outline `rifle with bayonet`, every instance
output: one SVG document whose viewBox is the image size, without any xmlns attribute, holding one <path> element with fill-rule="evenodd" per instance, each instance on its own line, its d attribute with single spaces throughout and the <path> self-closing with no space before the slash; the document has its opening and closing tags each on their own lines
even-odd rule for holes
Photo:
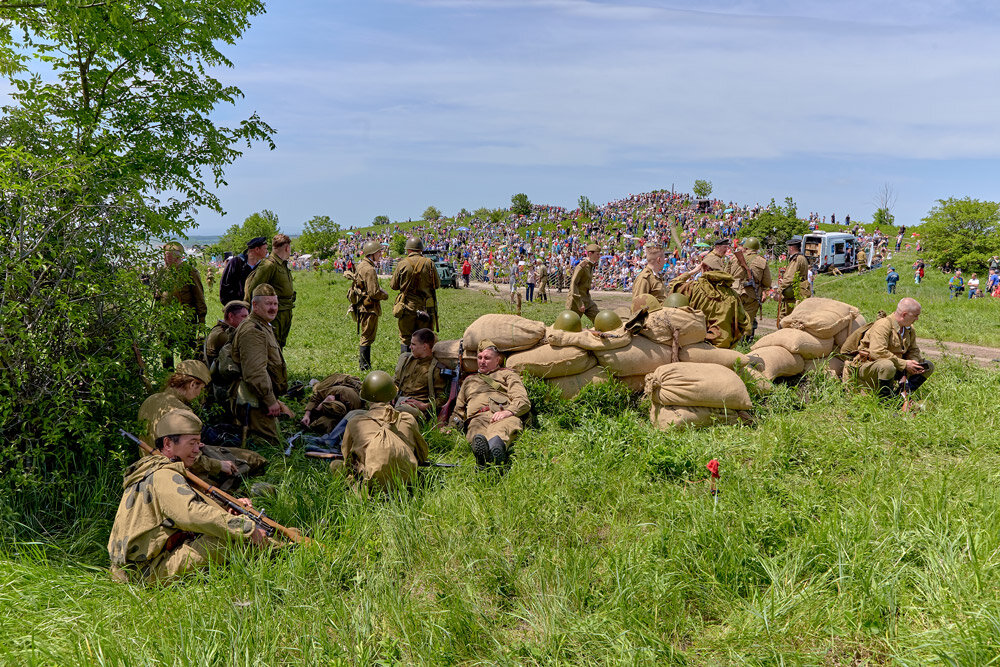
<svg viewBox="0 0 1000 667">
<path fill-rule="evenodd" d="M 294 543 L 303 544 L 309 544 L 313 541 L 308 537 L 302 535 L 298 529 L 286 527 L 276 522 L 261 511 L 250 509 L 241 504 L 236 498 L 216 487 L 207 483 L 192 473 L 185 469 L 184 476 L 191 485 L 220 504 L 223 508 L 251 519 L 268 537 L 272 537 L 277 533 Z M 119 429 L 120 434 L 137 446 L 146 454 L 152 454 L 154 449 L 131 433 L 123 429 Z"/>
</svg>

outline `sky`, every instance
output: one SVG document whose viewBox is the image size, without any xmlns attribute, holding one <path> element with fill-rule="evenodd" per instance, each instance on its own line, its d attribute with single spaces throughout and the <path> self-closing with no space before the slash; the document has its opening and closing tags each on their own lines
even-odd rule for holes
<svg viewBox="0 0 1000 667">
<path fill-rule="evenodd" d="M 217 110 L 218 121 L 235 123 L 255 111 L 277 130 L 275 151 L 257 145 L 229 168 L 220 195 L 227 216 L 199 211 L 197 234 L 216 234 L 265 207 L 277 213 L 283 230 L 294 234 L 314 215 L 327 215 L 345 227 L 368 225 L 377 214 L 396 220 L 418 219 L 429 204 L 452 216 L 461 208 L 508 207 L 513 193 L 525 192 L 532 202 L 574 207 L 581 194 L 597 204 L 659 188 L 690 192 L 695 179 L 709 179 L 718 198 L 749 204 L 792 196 L 802 218 L 810 212 L 870 221 L 879 191 L 887 183 L 895 194 L 897 223 L 916 224 L 941 197 L 998 198 L 1000 91 L 998 87 L 1000 3 L 915 0 L 701 0 L 693 2 L 566 0 L 273 0 L 240 42 L 224 50 L 236 66 L 216 74 L 246 93 L 239 105 Z"/>
</svg>

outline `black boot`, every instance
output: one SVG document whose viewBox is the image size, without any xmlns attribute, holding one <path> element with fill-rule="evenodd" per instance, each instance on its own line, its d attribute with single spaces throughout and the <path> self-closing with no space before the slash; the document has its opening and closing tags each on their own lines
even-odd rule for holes
<svg viewBox="0 0 1000 667">
<path fill-rule="evenodd" d="M 488 441 L 491 458 L 494 465 L 500 466 L 504 465 L 509 461 L 508 457 L 506 443 L 498 436 L 494 436 Z"/>
<path fill-rule="evenodd" d="M 371 368 L 370 350 L 371 346 L 370 345 L 359 346 L 359 367 L 362 372 L 368 372 Z"/>
<path fill-rule="evenodd" d="M 927 377 L 923 374 L 913 374 L 915 375 L 908 376 L 906 381 L 908 385 L 908 390 L 910 393 L 914 392 L 926 381 Z"/>
<path fill-rule="evenodd" d="M 879 380 L 877 394 L 879 398 L 891 398 L 896 395 L 898 388 L 898 382 L 895 380 Z"/>
<path fill-rule="evenodd" d="M 484 468 L 490 460 L 490 447 L 485 437 L 481 435 L 474 436 L 471 445 L 472 449 L 478 468 Z"/>
</svg>

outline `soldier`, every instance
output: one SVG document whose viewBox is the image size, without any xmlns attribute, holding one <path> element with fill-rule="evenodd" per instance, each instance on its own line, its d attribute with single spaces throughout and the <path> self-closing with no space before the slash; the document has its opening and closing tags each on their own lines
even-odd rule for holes
<svg viewBox="0 0 1000 667">
<path fill-rule="evenodd" d="M 210 291 L 213 290 L 214 286 L 216 269 L 212 265 L 208 265 L 206 269 L 206 281 Z"/>
<path fill-rule="evenodd" d="M 787 241 L 788 263 L 782 274 L 777 286 L 779 294 L 778 322 L 793 310 L 798 300 L 811 297 L 808 279 L 808 272 L 809 268 L 807 259 L 800 253 L 801 237 L 795 235 Z"/>
<path fill-rule="evenodd" d="M 455 372 L 433 356 L 433 348 L 437 339 L 433 331 L 423 327 L 412 334 L 409 352 L 400 355 L 395 371 L 395 383 L 398 388 L 399 394 L 393 402 L 396 409 L 406 412 L 419 419 L 433 416 L 435 407 L 443 405 L 447 400 L 452 378 Z"/>
<path fill-rule="evenodd" d="M 499 465 L 509 462 L 509 449 L 523 428 L 521 417 L 527 414 L 531 406 L 526 390 L 518 373 L 502 367 L 503 357 L 491 340 L 485 339 L 479 343 L 477 358 L 478 373 L 467 377 L 461 386 L 452 420 L 453 425 L 465 428 L 466 439 L 470 443 L 478 465 L 483 468 L 488 462 Z"/>
<path fill-rule="evenodd" d="M 398 411 L 389 404 L 397 396 L 397 389 L 389 375 L 382 371 L 371 371 L 362 382 L 361 397 L 369 403 L 369 410 L 355 416 L 347 422 L 341 446 L 344 458 L 340 461 L 331 461 L 331 470 L 335 472 L 346 470 L 369 488 L 384 490 L 391 485 L 407 483 L 415 477 L 418 466 L 427 462 L 429 455 L 428 447 L 420 431 L 416 418 L 405 412 Z"/>
<path fill-rule="evenodd" d="M 646 265 L 636 278 L 633 285 L 632 296 L 633 304 L 637 303 L 637 297 L 646 294 L 652 294 L 661 304 L 666 295 L 666 289 L 660 274 L 663 268 L 665 260 L 663 247 L 659 245 L 647 244 L 645 248 Z"/>
<path fill-rule="evenodd" d="M 353 279 L 351 301 L 352 299 L 352 312 L 357 321 L 360 334 L 359 357 L 359 365 L 361 372 L 371 369 L 371 347 L 375 340 L 379 318 L 381 314 L 381 301 L 386 300 L 389 296 L 381 287 L 378 278 L 376 264 L 382 257 L 382 246 L 379 242 L 369 241 L 363 248 L 364 257 L 360 263 Z"/>
<path fill-rule="evenodd" d="M 287 261 L 291 254 L 290 237 L 279 233 L 272 238 L 272 251 L 253 271 L 247 279 L 245 290 L 245 300 L 250 301 L 258 285 L 267 284 L 272 286 L 278 298 L 278 312 L 272 324 L 274 336 L 279 346 L 283 349 L 290 331 L 296 295 L 293 285 L 293 277 Z"/>
<path fill-rule="evenodd" d="M 237 300 L 228 302 L 223 309 L 223 319 L 217 321 L 216 325 L 211 329 L 206 339 L 204 347 L 204 354 L 206 365 L 210 368 L 217 358 L 220 349 L 230 341 L 235 330 L 239 325 L 249 314 L 249 303 Z"/>
<path fill-rule="evenodd" d="M 771 288 L 772 280 L 767 260 L 758 254 L 760 243 L 755 237 L 748 237 L 742 242 L 746 252 L 735 250 L 727 262 L 726 271 L 734 277 L 732 288 L 739 295 L 745 311 L 751 320 L 751 329 L 747 334 L 747 338 L 753 338 L 757 327 L 756 315 L 760 309 L 762 294 Z"/>
<path fill-rule="evenodd" d="M 703 264 L 707 267 L 707 271 L 725 271 L 726 255 L 730 245 L 727 239 L 719 239 L 715 241 L 713 249 L 707 253 L 702 260 Z"/>
<path fill-rule="evenodd" d="M 688 298 L 690 307 L 700 311 L 705 315 L 707 328 L 706 340 L 716 347 L 730 349 L 751 330 L 751 322 L 742 304 L 740 297 L 730 286 L 734 278 L 728 273 L 720 271 L 706 271 L 694 282 L 687 282 L 699 269 L 695 270 L 682 274 L 670 283 L 669 290 L 674 293 L 680 293 Z"/>
<path fill-rule="evenodd" d="M 211 564 L 224 562 L 227 542 L 249 542 L 257 546 L 266 545 L 266 534 L 249 518 L 231 515 L 187 482 L 183 473 L 194 466 L 201 452 L 201 421 L 188 409 L 175 409 L 159 419 L 155 429 L 154 452 L 131 465 L 125 473 L 124 490 L 109 538 L 108 549 L 112 567 L 112 577 L 118 581 L 128 581 L 130 572 L 148 582 L 162 581 Z M 244 498 L 239 501 L 248 508 L 252 508 L 249 500 Z"/>
<path fill-rule="evenodd" d="M 536 271 L 537 275 L 537 290 L 540 303 L 541 302 L 547 303 L 548 268 L 545 263 L 545 262 L 539 259 L 536 262 L 538 266 Z"/>
<path fill-rule="evenodd" d="M 248 241 L 245 252 L 241 254 L 230 257 L 227 261 L 220 280 L 220 301 L 224 304 L 234 300 L 243 300 L 245 295 L 245 288 L 246 280 L 250 274 L 264 258 L 267 254 L 267 241 L 265 237 L 257 237 Z"/>
<path fill-rule="evenodd" d="M 429 259 L 422 256 L 424 244 L 420 238 L 410 236 L 405 245 L 407 256 L 398 263 L 392 275 L 391 288 L 398 291 L 392 314 L 397 318 L 401 344 L 401 352 L 407 352 L 412 334 L 415 330 L 426 327 L 438 330 L 438 313 L 436 297 L 436 289 L 440 288 L 440 280 L 433 262 Z"/>
<path fill-rule="evenodd" d="M 172 351 L 163 360 L 165 369 L 173 369 L 173 351 L 178 351 L 184 359 L 195 356 L 199 348 L 207 311 L 201 277 L 193 263 L 184 260 L 184 246 L 176 241 L 164 245 L 164 266 L 157 274 L 155 281 L 158 290 L 157 300 L 162 304 L 180 303 L 183 308 L 183 319 L 178 325 L 171 329 L 168 335 L 167 345 Z"/>
<path fill-rule="evenodd" d="M 908 297 L 899 300 L 895 312 L 853 333 L 843 344 L 842 353 L 851 356 L 846 365 L 844 377 L 858 384 L 876 388 L 880 397 L 890 397 L 903 391 L 907 393 L 916 391 L 934 371 L 934 363 L 924 359 L 916 341 L 916 336 L 913 326 L 921 313 L 921 306 L 916 300 Z"/>
<path fill-rule="evenodd" d="M 573 273 L 566 302 L 566 308 L 587 316 L 592 322 L 600 310 L 590 295 L 593 271 L 600 259 L 600 247 L 593 243 L 586 246 L 584 259 L 580 261 Z"/>
<path fill-rule="evenodd" d="M 240 365 L 241 377 L 237 392 L 237 412 L 244 426 L 244 433 L 259 436 L 276 447 L 280 442 L 280 435 L 276 418 L 281 414 L 295 416 L 278 398 L 287 390 L 287 372 L 281 349 L 277 342 L 271 324 L 279 312 L 279 301 L 275 288 L 266 282 L 255 288 L 252 298 L 252 312 L 235 331 L 231 345 L 233 361 Z"/>
<path fill-rule="evenodd" d="M 361 409 L 362 403 L 359 392 L 362 384 L 359 379 L 346 374 L 334 373 L 313 386 L 312 393 L 305 406 L 305 412 L 301 422 L 303 426 L 317 433 L 324 435 L 330 432 L 349 411 Z"/>
</svg>

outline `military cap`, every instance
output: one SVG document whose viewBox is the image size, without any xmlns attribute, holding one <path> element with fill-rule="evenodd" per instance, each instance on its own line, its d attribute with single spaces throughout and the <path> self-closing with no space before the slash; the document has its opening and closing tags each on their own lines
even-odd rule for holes
<svg viewBox="0 0 1000 667">
<path fill-rule="evenodd" d="M 585 247 L 586 252 L 600 252 L 601 248 L 597 244 L 591 243 Z"/>
<path fill-rule="evenodd" d="M 714 242 L 714 246 L 718 247 L 719 246 L 727 246 L 729 245 L 729 241 L 728 239 L 721 238 L 719 239 L 718 239 Z"/>
<path fill-rule="evenodd" d="M 278 296 L 275 289 L 270 283 L 262 283 L 253 290 L 252 298 L 268 296 Z"/>
<path fill-rule="evenodd" d="M 164 244 L 163 249 L 166 250 L 175 250 L 179 251 L 184 252 L 184 245 L 177 241 L 172 241 Z"/>
<path fill-rule="evenodd" d="M 492 348 L 495 350 L 499 351 L 493 341 L 489 339 L 484 339 L 479 342 L 477 351 L 482 352 L 488 349 Z"/>
<path fill-rule="evenodd" d="M 248 241 L 246 247 L 248 250 L 263 246 L 267 244 L 267 238 L 262 236 L 256 237 Z"/>
<path fill-rule="evenodd" d="M 794 235 L 787 241 L 786 245 L 790 246 L 794 245 L 795 246 L 799 246 L 802 240 L 802 236 Z"/>
<path fill-rule="evenodd" d="M 201 434 L 202 426 L 201 420 L 190 410 L 183 408 L 178 408 L 169 412 L 157 421 L 154 431 L 154 435 L 157 439 L 168 436 L 177 435 L 188 435 Z"/>
<path fill-rule="evenodd" d="M 202 361 L 196 360 L 183 360 L 176 367 L 176 373 L 193 377 L 200 380 L 207 385 L 211 382 L 211 377 L 208 369 Z"/>
</svg>

